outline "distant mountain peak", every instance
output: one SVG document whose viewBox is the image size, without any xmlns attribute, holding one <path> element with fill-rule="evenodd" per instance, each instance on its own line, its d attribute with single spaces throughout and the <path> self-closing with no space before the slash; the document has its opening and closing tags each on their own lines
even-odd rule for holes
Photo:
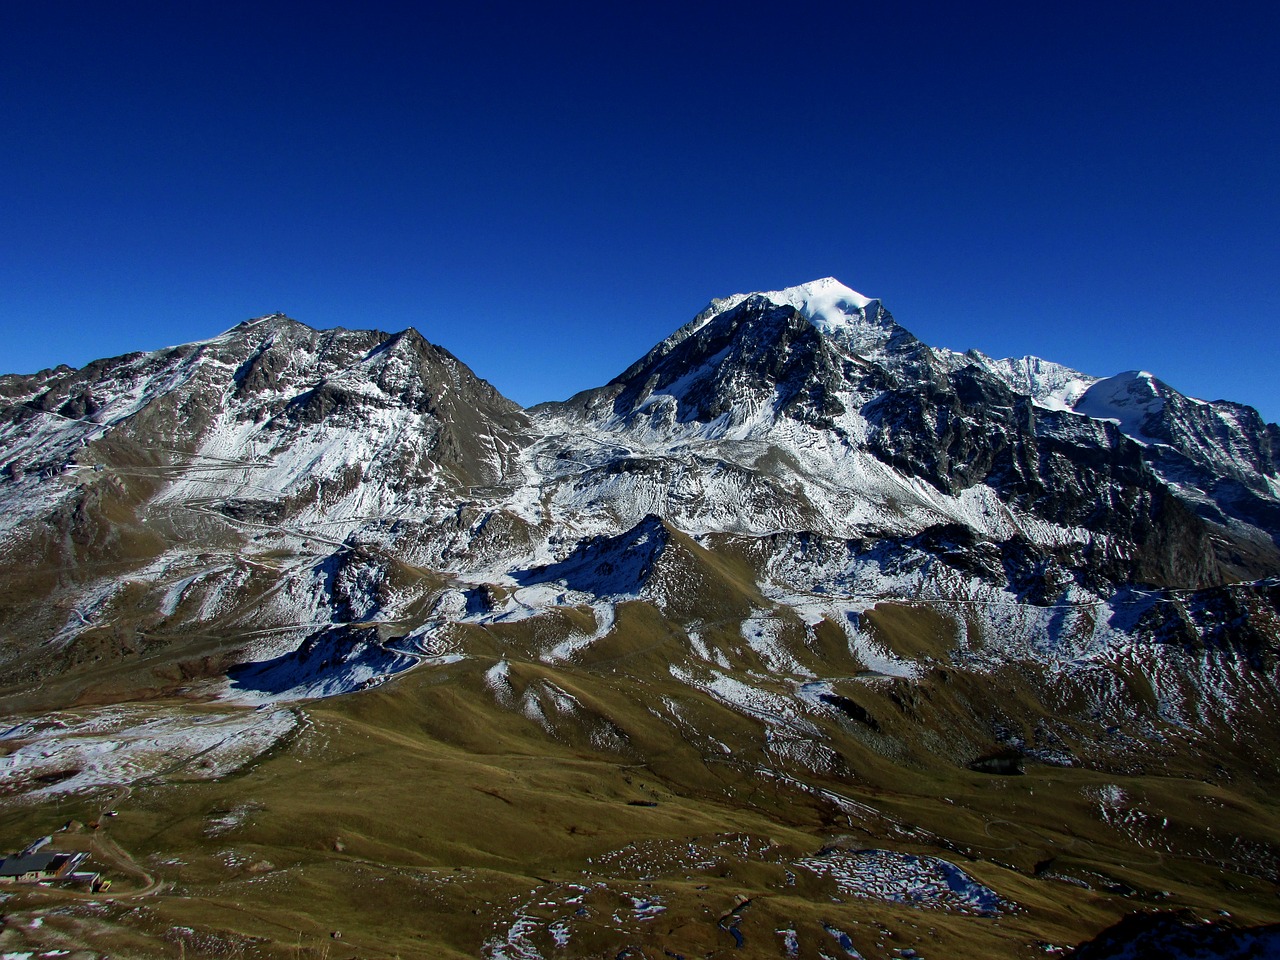
<svg viewBox="0 0 1280 960">
<path fill-rule="evenodd" d="M 833 277 L 827 277 L 779 290 L 736 294 L 713 300 L 694 322 L 699 325 L 742 304 L 753 298 L 761 298 L 779 306 L 789 306 L 796 310 L 822 332 L 829 334 L 865 319 L 867 308 L 877 301 L 849 288 Z"/>
<path fill-rule="evenodd" d="M 824 332 L 829 333 L 848 324 L 851 319 L 863 317 L 867 308 L 876 301 L 848 287 L 832 277 L 827 277 L 777 291 L 766 292 L 760 295 L 777 304 L 795 307 L 807 319 Z"/>
<path fill-rule="evenodd" d="M 779 290 L 738 294 L 714 300 L 688 324 L 667 339 L 661 349 L 666 352 L 687 338 L 699 333 L 713 321 L 725 316 L 746 318 L 761 312 L 791 311 L 843 352 L 878 359 L 888 359 L 894 355 L 914 354 L 920 345 L 915 337 L 897 323 L 879 299 L 867 297 L 830 276 Z"/>
<path fill-rule="evenodd" d="M 1125 434 L 1143 443 L 1163 442 L 1157 422 L 1166 404 L 1166 398 L 1173 390 L 1146 371 L 1130 370 L 1098 381 L 1090 386 L 1074 406 L 1076 411 L 1100 420 L 1110 420 L 1116 423 Z"/>
<path fill-rule="evenodd" d="M 279 325 L 285 323 L 299 324 L 300 322 L 281 312 L 276 312 L 246 319 L 237 324 L 228 331 L 224 331 L 224 335 L 232 332 L 245 330 L 266 325 Z"/>
</svg>

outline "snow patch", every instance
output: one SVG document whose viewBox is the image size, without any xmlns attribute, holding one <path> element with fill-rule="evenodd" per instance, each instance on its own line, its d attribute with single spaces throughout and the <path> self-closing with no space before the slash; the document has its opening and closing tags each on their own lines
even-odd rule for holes
<svg viewBox="0 0 1280 960">
<path fill-rule="evenodd" d="M 35 797 L 78 792 L 95 787 L 125 785 L 152 776 L 176 774 L 186 778 L 219 779 L 257 758 L 297 727 L 300 719 L 289 709 L 184 710 L 136 706 L 115 706 L 88 712 L 60 712 L 17 723 L 0 735 L 9 752 L 0 759 L 0 786 L 6 791 Z"/>
<path fill-rule="evenodd" d="M 886 850 L 868 849 L 854 851 L 836 850 L 823 855 L 798 861 L 797 865 L 821 876 L 831 876 L 840 892 L 859 897 L 908 904 L 912 906 L 991 916 L 1005 911 L 1009 907 L 997 894 L 948 861 L 935 857 L 902 853 Z"/>
</svg>

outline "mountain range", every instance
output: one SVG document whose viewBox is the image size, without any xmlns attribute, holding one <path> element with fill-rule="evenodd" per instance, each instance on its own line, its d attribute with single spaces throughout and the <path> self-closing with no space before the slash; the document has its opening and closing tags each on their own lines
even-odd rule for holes
<svg viewBox="0 0 1280 960">
<path fill-rule="evenodd" d="M 421 956 L 710 955 L 744 949 L 761 956 L 888 956 L 891 949 L 987 956 L 1082 942 L 1141 906 L 1200 911 L 1229 939 L 1221 908 L 1255 925 L 1279 921 L 1280 825 L 1272 799 L 1280 702 L 1280 430 L 1246 405 L 1190 398 L 1145 371 L 1100 378 L 1034 357 L 1001 360 L 926 346 L 872 300 L 829 278 L 786 289 L 717 299 L 606 385 L 524 410 L 418 332 L 316 330 L 282 315 L 260 316 L 207 341 L 0 379 L 0 696 L 12 721 L 0 782 L 30 818 L 55 798 L 146 788 L 156 809 L 190 786 L 191 761 L 213 748 L 194 734 L 165 748 L 122 734 L 163 720 L 190 734 L 202 713 L 221 718 L 245 753 L 197 778 L 234 793 L 288 756 L 324 779 L 324 736 L 345 744 L 360 724 L 469 755 L 541 758 L 549 795 L 577 818 L 599 789 L 566 773 L 577 764 L 604 764 L 629 798 L 622 823 L 655 846 L 624 870 L 603 826 L 556 855 L 580 880 L 549 879 L 517 840 L 409 841 L 425 869 L 498 872 L 440 896 L 451 910 L 486 901 L 473 924 L 449 922 Z M 286 862 L 304 888 L 351 860 L 317 823 L 308 843 L 285 839 L 267 815 L 236 820 L 245 844 Z M 194 899 L 231 895 L 228 878 L 174 872 L 161 916 L 224 937 L 227 925 L 191 919 Z M 385 862 L 386 828 L 365 821 L 368 803 L 411 818 L 402 798 L 374 797 L 338 816 Z M 736 827 L 696 837 L 678 822 L 631 823 L 657 800 Z M 135 813 L 133 840 L 161 862 L 162 835 L 154 809 Z M 534 834 L 558 816 L 534 805 L 502 816 Z M 486 884 L 514 889 L 534 875 L 536 898 L 498 905 Z M 357 920 L 370 949 L 414 951 Z M 106 728 L 119 764 L 92 757 Z M 292 890 L 271 901 L 313 918 Z M 197 844 L 186 839 L 187 861 L 222 856 Z M 283 939 L 239 920 L 235 936 Z"/>
</svg>

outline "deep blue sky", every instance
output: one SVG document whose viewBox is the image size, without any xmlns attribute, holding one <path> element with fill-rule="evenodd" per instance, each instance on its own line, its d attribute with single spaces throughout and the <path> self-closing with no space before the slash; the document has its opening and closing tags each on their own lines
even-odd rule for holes
<svg viewBox="0 0 1280 960">
<path fill-rule="evenodd" d="M 884 303 L 926 342 L 1002 355 L 1033 353 L 1103 375 L 1141 366 L 1194 396 L 1240 399 L 1280 419 L 1280 7 L 1272 3 L 777 4 L 770 13 L 739 4 L 474 4 L 462 5 L 11 0 L 0 6 L 0 370 L 21 372 L 210 336 L 248 317 L 281 310 L 314 326 L 418 328 L 522 404 L 561 397 L 609 379 L 716 296 L 790 285 L 829 274 Z"/>
</svg>

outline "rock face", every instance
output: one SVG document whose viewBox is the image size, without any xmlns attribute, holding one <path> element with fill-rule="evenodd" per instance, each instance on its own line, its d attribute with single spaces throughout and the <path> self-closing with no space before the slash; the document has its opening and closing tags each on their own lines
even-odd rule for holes
<svg viewBox="0 0 1280 960">
<path fill-rule="evenodd" d="M 457 646 L 468 626 L 522 621 L 585 622 L 555 649 L 576 650 L 614 631 L 618 604 L 646 603 L 698 641 L 678 674 L 695 687 L 731 666 L 821 678 L 828 655 L 889 676 L 918 677 L 941 659 L 979 674 L 1011 661 L 1030 663 L 1051 688 L 1135 657 L 1157 688 L 1151 716 L 1223 715 L 1241 689 L 1274 691 L 1277 595 L 1266 579 L 1280 575 L 1280 429 L 1239 404 L 1192 400 L 1145 373 L 1099 379 L 1035 358 L 1004 360 L 929 348 L 896 322 L 884 306 L 828 278 L 798 287 L 717 300 L 607 385 L 525 411 L 416 332 L 318 331 L 278 314 L 246 322 L 208 341 L 0 380 L 0 519 L 9 587 L 0 625 L 13 639 L 0 665 L 4 683 L 68 676 L 91 686 L 95 666 L 145 654 L 157 661 L 190 662 L 196 645 L 213 675 L 239 660 L 264 689 L 336 692 L 370 684 Z M 875 639 L 858 618 L 877 604 L 932 603 L 956 636 L 924 659 Z M 711 610 L 746 647 L 715 651 L 705 628 Z M 767 642 L 751 632 L 762 616 L 781 625 Z M 1121 707 L 1095 691 L 1093 714 Z"/>
</svg>

